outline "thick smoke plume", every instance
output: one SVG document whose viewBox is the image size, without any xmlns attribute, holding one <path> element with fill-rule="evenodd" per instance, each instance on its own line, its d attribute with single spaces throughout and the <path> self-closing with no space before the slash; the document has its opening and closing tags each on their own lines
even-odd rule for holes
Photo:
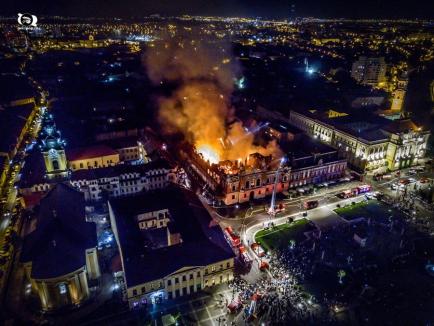
<svg viewBox="0 0 434 326">
<path fill-rule="evenodd" d="M 239 67 L 231 55 L 231 50 L 220 43 L 215 43 L 211 45 L 193 41 L 187 42 L 178 42 L 173 39 L 169 41 L 161 42 L 148 49 L 144 58 L 148 75 L 152 82 L 156 84 L 162 84 L 169 82 L 179 85 L 169 96 L 159 98 L 159 120 L 165 132 L 170 133 L 182 132 L 186 138 L 190 142 L 211 161 L 245 159 L 250 153 L 259 152 L 264 155 L 275 154 L 280 151 L 275 143 L 270 143 L 267 148 L 253 145 L 254 135 L 246 132 L 241 123 L 236 121 L 233 111 L 230 105 L 230 97 L 233 90 L 235 78 L 239 71 Z"/>
</svg>

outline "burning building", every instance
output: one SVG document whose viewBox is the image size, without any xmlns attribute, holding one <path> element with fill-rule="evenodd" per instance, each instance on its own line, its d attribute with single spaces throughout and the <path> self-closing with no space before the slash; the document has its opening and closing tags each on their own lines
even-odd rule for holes
<svg viewBox="0 0 434 326">
<path fill-rule="evenodd" d="M 201 153 L 196 152 L 189 155 L 189 163 L 196 173 L 201 176 L 206 183 L 212 190 L 215 197 L 226 205 L 229 205 L 246 202 L 255 199 L 263 198 L 272 194 L 275 186 L 277 192 L 281 192 L 288 189 L 291 169 L 283 160 L 274 158 L 271 154 L 266 156 L 256 152 L 251 154 L 244 160 L 229 160 L 221 161 L 216 164 L 204 160 Z"/>
<path fill-rule="evenodd" d="M 247 129 L 236 117 L 231 102 L 231 96 L 234 85 L 239 76 L 240 69 L 235 59 L 230 56 L 231 49 L 222 43 L 209 44 L 203 41 L 169 38 L 156 43 L 146 53 L 144 60 L 149 78 L 157 85 L 167 86 L 168 91 L 158 98 L 158 119 L 163 132 L 168 135 L 180 134 L 193 148 L 185 158 L 191 160 L 192 166 L 213 190 L 223 195 L 222 200 L 227 204 L 242 202 L 255 198 L 260 198 L 272 193 L 276 176 L 280 179 L 275 188 L 279 191 L 287 187 L 287 177 L 285 170 L 278 163 L 282 154 L 276 142 L 272 141 L 264 145 L 258 145 L 255 141 L 256 128 Z"/>
</svg>

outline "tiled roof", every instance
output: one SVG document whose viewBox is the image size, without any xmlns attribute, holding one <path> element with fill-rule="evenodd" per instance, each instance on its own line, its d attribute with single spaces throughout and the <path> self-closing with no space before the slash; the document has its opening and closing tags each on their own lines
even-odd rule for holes
<svg viewBox="0 0 434 326">
<path fill-rule="evenodd" d="M 92 146 L 80 148 L 70 149 L 66 151 L 67 159 L 70 161 L 82 160 L 112 155 L 117 155 L 117 152 L 108 146 L 104 145 L 94 145 L 96 146 Z"/>
</svg>

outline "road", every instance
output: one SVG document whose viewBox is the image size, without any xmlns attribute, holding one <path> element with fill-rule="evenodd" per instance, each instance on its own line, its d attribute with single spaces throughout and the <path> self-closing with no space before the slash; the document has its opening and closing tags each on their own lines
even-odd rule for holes
<svg viewBox="0 0 434 326">
<path fill-rule="evenodd" d="M 12 158 L 13 163 L 10 169 L 5 182 L 5 186 L 0 191 L 0 197 L 2 201 L 0 209 L 0 252 L 2 256 L 6 258 L 0 266 L 0 297 L 2 301 L 5 297 L 5 291 L 8 285 L 9 274 L 12 269 L 13 262 L 15 258 L 15 249 L 12 241 L 12 237 L 5 238 L 5 230 L 11 227 L 14 232 L 19 235 L 22 225 L 20 209 L 14 210 L 17 204 L 18 190 L 16 185 L 20 179 L 20 174 L 21 170 L 24 165 L 26 156 L 26 139 L 30 143 L 36 140 L 40 129 L 40 125 L 41 121 L 40 116 L 45 108 L 44 103 L 40 105 L 35 104 L 35 108 L 36 112 L 29 128 L 23 138 L 23 140 L 14 158 Z M 35 81 L 31 80 L 36 88 L 41 87 Z M 41 95 L 45 92 L 40 89 Z M 3 249 L 8 247 L 7 252 Z"/>
<path fill-rule="evenodd" d="M 372 175 L 367 177 L 364 183 L 356 181 L 340 184 L 327 189 L 320 189 L 314 194 L 297 198 L 292 198 L 285 199 L 280 202 L 285 204 L 285 211 L 274 218 L 265 212 L 264 204 L 257 205 L 253 205 L 245 211 L 234 218 L 225 217 L 220 215 L 215 208 L 207 204 L 206 200 L 203 196 L 199 195 L 203 203 L 210 213 L 213 218 L 218 221 L 222 228 L 229 226 L 240 233 L 243 243 L 246 245 L 250 258 L 257 263 L 252 264 L 252 269 L 247 277 L 250 282 L 254 282 L 260 274 L 258 267 L 259 263 L 258 257 L 254 254 L 249 245 L 254 241 L 255 234 L 271 222 L 276 225 L 287 223 L 289 218 L 296 220 L 303 218 L 303 213 L 307 213 L 306 218 L 312 221 L 320 229 L 328 228 L 340 223 L 346 223 L 334 210 L 338 205 L 343 206 L 351 204 L 351 202 L 358 202 L 366 199 L 365 195 L 361 195 L 346 199 L 342 199 L 336 196 L 344 190 L 350 189 L 362 184 L 370 183 L 373 187 L 373 191 L 379 191 L 391 198 L 394 202 L 398 202 L 402 200 L 402 193 L 396 190 L 391 190 L 391 185 L 398 182 L 403 178 L 408 178 L 409 168 L 401 171 L 400 178 L 395 175 L 390 180 L 378 181 L 373 180 Z M 415 197 L 414 184 L 410 184 L 407 188 L 407 192 L 406 196 L 412 196 L 415 206 L 415 212 L 417 216 L 427 218 L 433 220 L 434 215 L 419 198 Z M 432 179 L 434 175 L 431 168 L 410 177 L 416 178 L 417 187 L 428 187 L 432 185 Z M 302 208 L 304 202 L 310 200 L 316 200 L 320 203 L 317 208 L 307 211 Z M 419 183 L 421 177 L 431 179 L 430 183 Z"/>
</svg>

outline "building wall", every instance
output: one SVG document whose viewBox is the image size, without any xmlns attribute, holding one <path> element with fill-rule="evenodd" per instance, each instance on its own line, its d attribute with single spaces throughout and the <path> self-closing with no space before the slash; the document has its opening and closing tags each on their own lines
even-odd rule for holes
<svg viewBox="0 0 434 326">
<path fill-rule="evenodd" d="M 225 283 L 233 279 L 234 258 L 216 262 L 206 266 L 199 266 L 185 267 L 161 279 L 154 280 L 132 287 L 127 287 L 127 297 L 130 308 L 136 308 L 147 303 L 152 302 L 152 298 L 156 295 L 160 295 L 162 300 L 168 300 L 200 291 L 202 289 Z"/>
<path fill-rule="evenodd" d="M 339 161 L 329 163 L 318 166 L 314 166 L 301 169 L 292 169 L 290 179 L 289 188 L 293 188 L 306 185 L 320 183 L 325 181 L 334 180 L 343 177 L 345 174 L 347 163 L 344 159 Z"/>
<path fill-rule="evenodd" d="M 392 134 L 388 152 L 387 155 L 387 163 L 390 170 L 395 170 L 420 164 L 425 155 L 428 141 L 430 135 L 429 132 L 411 132 L 396 134 Z"/>
<path fill-rule="evenodd" d="M 97 279 L 101 276 L 100 267 L 99 268 L 98 257 L 98 252 L 96 248 L 91 248 L 86 251 L 86 268 L 88 277 L 92 280 Z"/>
<path fill-rule="evenodd" d="M 42 310 L 47 311 L 58 309 L 67 306 L 79 305 L 89 298 L 89 291 L 86 272 L 86 266 L 83 267 L 73 272 L 60 277 L 49 279 L 31 279 L 31 262 L 24 265 L 26 274 L 32 285 L 32 290 L 37 293 L 40 299 Z"/>
<path fill-rule="evenodd" d="M 393 97 L 392 101 L 391 110 L 397 112 L 401 112 L 402 110 L 403 105 L 406 93 L 406 90 L 402 89 L 396 89 L 393 93 Z"/>
<path fill-rule="evenodd" d="M 153 211 L 138 215 L 137 218 L 138 224 L 140 229 L 145 229 L 156 228 L 167 227 L 168 222 L 170 221 L 169 217 L 169 213 L 168 209 L 161 209 L 163 210 Z"/>
<path fill-rule="evenodd" d="M 147 164 L 148 160 L 146 156 L 146 152 L 143 145 L 139 140 L 136 145 L 128 147 L 121 148 L 117 148 L 116 151 L 119 155 L 121 161 L 125 162 L 129 161 L 142 160 Z"/>
<path fill-rule="evenodd" d="M 169 184 L 177 182 L 177 175 L 175 170 L 157 169 L 149 171 L 144 174 L 136 173 L 127 173 L 112 177 L 103 177 L 98 179 L 88 180 L 90 179 L 74 180 L 70 181 L 71 185 L 85 194 L 85 201 L 97 201 L 102 199 L 105 194 L 110 197 L 115 197 L 128 195 L 140 192 L 158 189 L 162 189 L 168 186 Z M 34 184 L 28 188 L 20 188 L 20 194 L 25 195 L 41 192 L 46 192 L 53 186 L 49 183 L 42 183 L 38 184 Z"/>
<path fill-rule="evenodd" d="M 233 204 L 247 202 L 252 199 L 264 198 L 265 197 L 272 194 L 274 188 L 276 173 L 276 171 L 259 171 L 252 173 L 245 173 L 241 172 L 236 176 L 227 176 L 226 180 L 223 180 L 223 200 L 226 205 L 231 205 Z M 278 180 L 276 188 L 277 193 L 288 189 L 290 170 L 288 169 L 282 169 L 278 175 Z"/>
<path fill-rule="evenodd" d="M 106 167 L 115 165 L 119 163 L 120 161 L 119 154 L 114 154 L 112 155 L 103 156 L 99 157 L 91 158 L 69 161 L 69 165 L 70 167 L 73 171 L 81 169 L 86 169 Z"/>
<path fill-rule="evenodd" d="M 357 81 L 362 84 L 374 86 L 381 86 L 381 84 L 385 82 L 386 71 L 387 67 L 383 57 L 377 58 L 368 58 L 363 56 L 353 63 L 352 67 L 351 76 Z"/>
<path fill-rule="evenodd" d="M 322 122 L 308 117 L 296 112 L 291 111 L 290 116 L 291 123 L 303 130 L 310 136 L 320 139 L 324 143 L 329 144 L 338 150 L 340 156 L 347 159 L 349 164 L 363 171 L 367 171 L 381 168 L 394 170 L 419 164 L 422 157 L 424 157 L 429 136 L 429 132 L 412 132 L 400 134 L 389 134 L 385 139 L 371 142 L 353 136 L 327 125 Z"/>
<path fill-rule="evenodd" d="M 47 175 L 50 176 L 66 176 L 68 168 L 67 167 L 67 163 L 65 153 L 63 149 L 58 150 L 52 149 L 51 150 L 43 152 L 43 156 Z"/>
</svg>

